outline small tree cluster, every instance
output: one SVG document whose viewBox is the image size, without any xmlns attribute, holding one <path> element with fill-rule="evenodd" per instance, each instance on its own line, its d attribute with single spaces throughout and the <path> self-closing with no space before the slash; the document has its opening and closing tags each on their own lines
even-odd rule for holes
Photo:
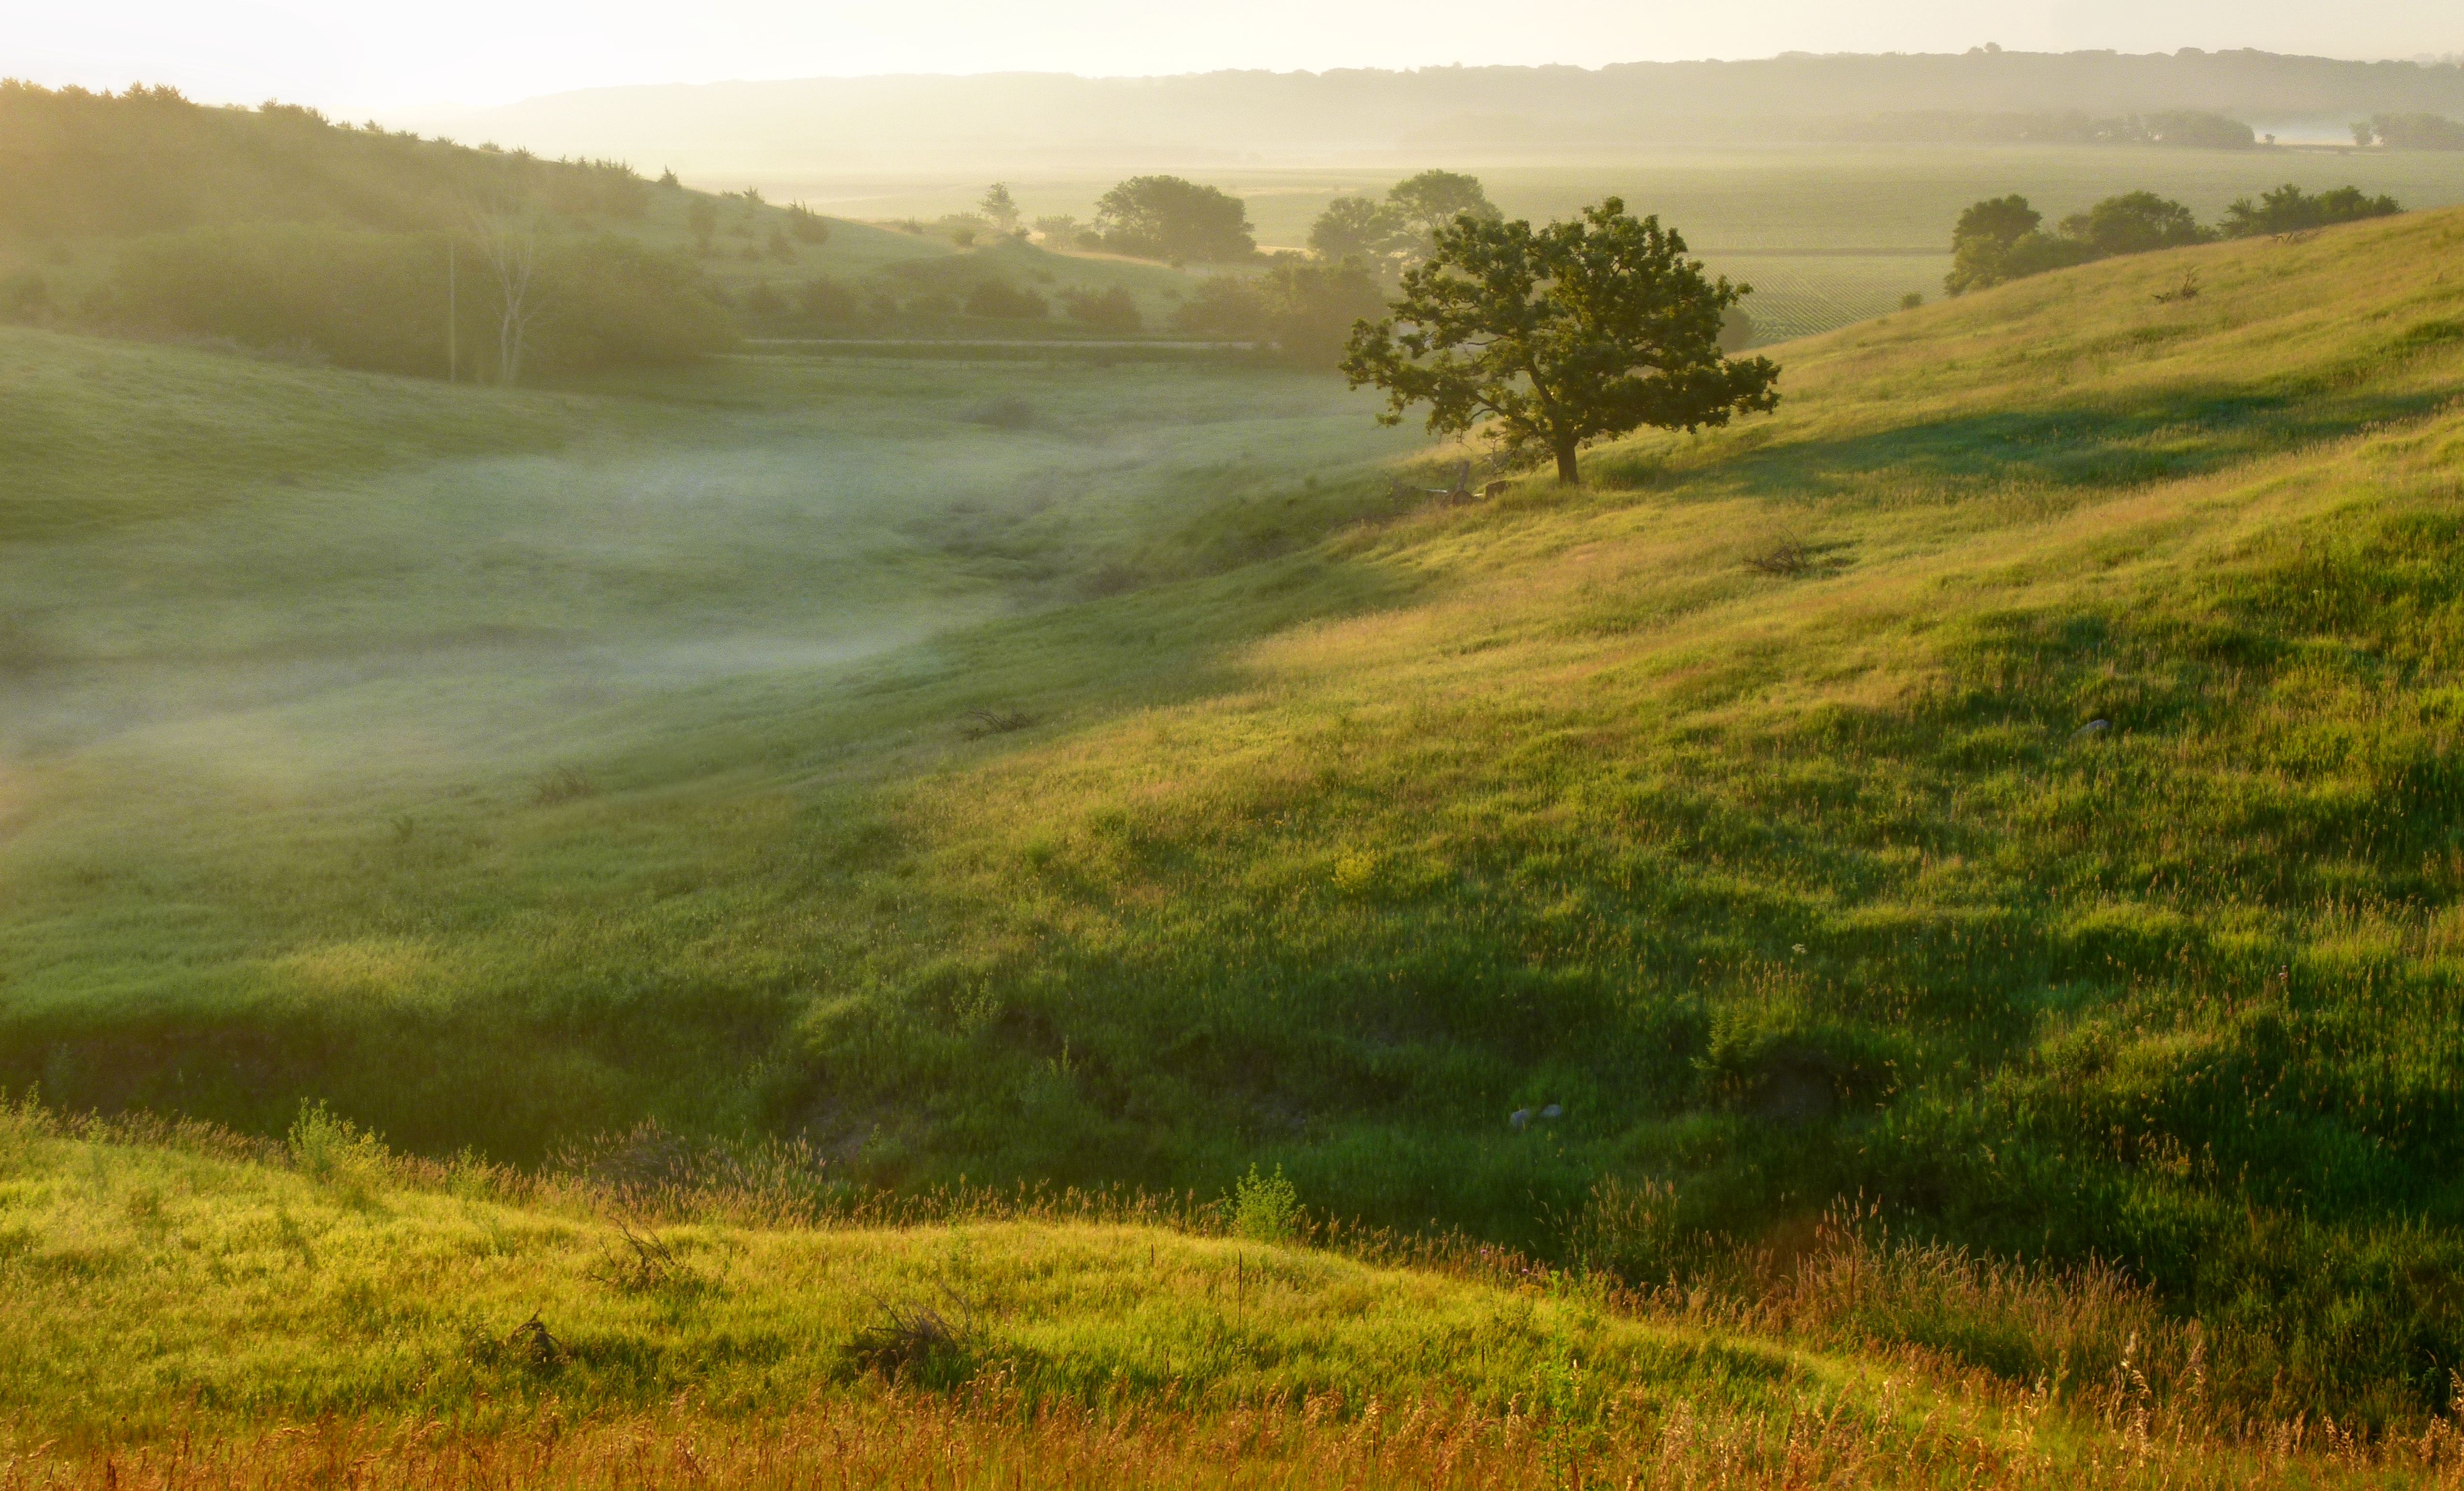
<svg viewBox="0 0 2464 1491">
<path fill-rule="evenodd" d="M 2203 226 L 2184 204 L 2143 190 L 2108 197 L 2084 211 L 2065 217 L 2055 233 L 2041 230 L 2042 216 L 2020 195 L 1979 201 L 1963 211 L 1952 232 L 1953 268 L 1944 282 L 1952 295 L 2105 258 L 2210 242 L 2219 238 L 2304 230 L 2402 210 L 2391 197 L 2369 198 L 2351 186 L 2311 197 L 2290 184 L 2253 202 L 2246 197 L 2229 207 L 2217 227 Z"/>
<path fill-rule="evenodd" d="M 1174 329 L 1195 335 L 1271 343 L 1285 360 L 1301 366 L 1333 367 L 1340 359 L 1354 326 L 1386 309 L 1378 285 L 1369 269 L 1356 258 L 1331 264 L 1298 261 L 1287 257 L 1255 277 L 1219 276 L 1203 281 L 1173 317 Z"/>
<path fill-rule="evenodd" d="M 1243 202 L 1221 190 L 1171 176 L 1148 175 L 1123 181 L 1098 201 L 1096 223 L 1103 247 L 1124 254 L 1178 261 L 1227 262 L 1250 258 L 1257 251 Z"/>
<path fill-rule="evenodd" d="M 2354 221 L 2397 214 L 2403 210 L 2396 199 L 2383 194 L 2373 198 L 2352 185 L 2315 194 L 2305 194 L 2297 185 L 2289 184 L 2261 194 L 2256 201 L 2244 197 L 2228 206 L 2220 229 L 2226 237 L 2242 237 L 2308 230 Z"/>
<path fill-rule="evenodd" d="M 1084 287 L 1075 287 L 1062 291 L 1058 296 L 1069 319 L 1103 330 L 1121 332 L 1136 332 L 1143 327 L 1143 318 L 1133 298 L 1126 287 L 1116 284 L 1100 291 Z"/>
<path fill-rule="evenodd" d="M 1503 219 L 1477 177 L 1434 168 L 1394 185 L 1382 202 L 1356 196 L 1338 197 L 1330 203 L 1311 228 L 1309 244 L 1312 252 L 1332 263 L 1356 257 L 1371 263 L 1425 256 L 1437 230 L 1464 214 L 1488 223 Z"/>
<path fill-rule="evenodd" d="M 1049 307 L 1043 296 L 1031 289 L 1013 285 L 1001 278 L 987 278 L 975 285 L 969 292 L 963 303 L 966 314 L 972 317 L 998 319 L 1043 319 L 1049 315 Z"/>
<path fill-rule="evenodd" d="M 818 246 L 828 242 L 832 231 L 830 222 L 800 202 L 786 208 L 786 230 L 796 240 Z"/>
<path fill-rule="evenodd" d="M 2350 127 L 2355 143 L 2362 146 L 2381 145 L 2396 150 L 2464 150 L 2464 123 L 2428 113 L 2396 113 L 2375 115 L 2367 121 L 2357 121 Z"/>
</svg>

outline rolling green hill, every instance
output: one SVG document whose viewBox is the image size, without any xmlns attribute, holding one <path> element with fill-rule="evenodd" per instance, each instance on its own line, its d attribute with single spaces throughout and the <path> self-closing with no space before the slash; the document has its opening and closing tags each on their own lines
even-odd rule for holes
<svg viewBox="0 0 2464 1491">
<path fill-rule="evenodd" d="M 660 1186 L 403 1160 L 315 1108 L 273 1145 L 192 1126 L 73 1124 L 23 1106 L 0 1109 L 0 1447 L 17 1482 L 44 1486 L 233 1487 L 319 1483 L 956 1487 L 1305 1486 L 1513 1487 L 1671 1481 L 1727 1487 L 2371 1487 L 2454 1485 L 2464 1439 L 2447 1417 L 2374 1443 L 2333 1422 L 2263 1425 L 2214 1411 L 2198 1388 L 2196 1344 L 2110 1277 L 2032 1278 L 1831 1231 L 1752 1326 L 1495 1253 L 1354 1237 L 1339 1249 L 1301 1244 L 1267 1186 L 1225 1212 L 1065 1196 L 949 1195 L 909 1208 L 814 1211 L 810 1155 L 772 1148 Z M 1893 1315 L 2048 1349 L 2054 1374 L 2014 1382 L 1902 1338 L 1891 1350 L 1866 1332 Z"/>
<path fill-rule="evenodd" d="M 1 749 L 1 1072 L 71 1107 L 140 1105 L 275 1129 L 313 1095 L 420 1150 L 522 1156 L 636 1117 L 804 1135 L 848 1178 L 894 1186 L 1025 1177 L 1219 1190 L 1255 1159 L 1281 1164 L 1321 1210 L 1560 1250 L 1590 1216 L 1625 1278 L 1715 1271 L 1733 1243 L 1783 1245 L 1837 1196 L 1863 1193 L 1907 1229 L 2050 1261 L 2115 1260 L 2208 1327 L 2219 1392 L 2389 1417 L 2438 1403 L 2464 1354 L 2459 782 L 2455 747 L 2464 215 L 2444 213 L 2089 266 L 1787 346 L 1781 412 L 1714 435 L 1638 439 L 1593 453 L 1582 491 L 1527 481 L 1496 503 L 1434 511 L 1387 499 L 1360 403 L 1297 374 L 952 369 L 869 405 L 825 363 L 737 364 L 544 396 L 463 391 L 496 453 L 439 459 L 417 429 L 431 389 L 353 417 L 405 429 L 390 464 L 304 469 L 321 410 L 398 385 L 12 333 L 12 383 L 80 388 L 145 367 L 188 406 L 273 399 L 254 501 L 70 534 L 51 515 L 8 544 L 15 728 Z M 1675 1188 L 1648 1226 L 1601 1221 L 1600 1179 Z"/>
<path fill-rule="evenodd" d="M 0 80 L 0 321 L 165 338 L 218 339 L 355 368 L 429 376 L 496 377 L 503 304 L 487 248 L 492 235 L 517 245 L 536 274 L 529 372 L 556 375 L 685 362 L 728 349 L 737 327 L 761 335 L 1045 335 L 1090 331 L 1063 315 L 1070 292 L 1125 291 L 1147 327 L 1160 327 L 1196 280 L 1167 266 L 1058 252 L 917 223 L 890 227 L 819 217 L 743 190 L 713 195 L 614 161 L 541 159 L 526 152 L 333 121 L 311 110 L 271 102 L 256 109 L 201 106 L 167 89 L 134 87 L 114 96 Z M 966 296 L 988 279 L 1045 299 L 1033 319 L 971 316 Z"/>
</svg>

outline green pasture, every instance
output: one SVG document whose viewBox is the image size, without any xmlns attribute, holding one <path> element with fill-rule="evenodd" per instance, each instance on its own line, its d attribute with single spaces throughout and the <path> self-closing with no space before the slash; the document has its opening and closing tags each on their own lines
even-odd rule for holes
<svg viewBox="0 0 2464 1491">
<path fill-rule="evenodd" d="M 1645 435 L 1591 453 L 1582 490 L 1532 478 L 1466 508 L 1397 500 L 1370 463 L 1415 451 L 1331 380 L 1226 367 L 731 361 L 709 372 L 532 392 L 434 389 L 185 351 L 7 333 L 7 377 L 123 451 L 104 475 L 12 424 L 50 484 L 11 502 L 0 564 L 11 603 L 0 765 L 0 1081 L 73 1107 L 143 1105 L 275 1129 L 315 1096 L 416 1150 L 518 1157 L 652 1113 L 680 1128 L 795 1132 L 868 1185 L 1031 1177 L 1217 1189 L 1264 1159 L 1329 1212 L 1555 1247 L 1602 1175 L 1674 1186 L 1666 1225 L 1618 1243 L 1632 1278 L 1691 1266 L 1710 1239 L 1781 1243 L 1836 1195 L 1865 1194 L 1907 1228 L 2028 1258 L 2115 1260 L 2211 1328 L 2217 1384 L 2281 1407 L 2391 1415 L 2437 1401 L 2464 1350 L 2464 1205 L 2457 655 L 2464 217 L 2447 212 L 2090 265 L 1788 345 L 1780 412 L 1705 435 Z M 184 419 L 224 465 L 191 472 Z"/>
<path fill-rule="evenodd" d="M 905 1368 L 929 1387 L 1001 1370 L 1032 1398 L 1173 1400 L 1181 1411 L 1340 1395 L 1353 1403 L 1458 1397 L 1497 1414 L 1583 1365 L 1586 1415 L 1693 1398 L 1705 1411 L 1766 1407 L 1865 1385 L 1822 1357 L 1619 1318 L 1578 1291 L 1542 1297 L 1283 1245 L 1131 1224 L 1010 1220 L 932 1227 L 839 1229 L 620 1221 L 599 1208 L 504 1195 L 487 1170 L 464 1166 L 411 1185 L 388 1175 L 380 1154 L 329 1130 L 295 1168 L 189 1150 L 75 1140 L 18 1130 L 0 1151 L 0 1400 L 12 1410 L 1 1445 L 28 1428 L 95 1439 L 349 1415 L 445 1418 L 468 1427 L 522 1422 L 549 1400 L 605 1413 L 658 1407 L 688 1393 L 700 1412 L 723 1418 L 861 1389 L 878 1369 L 865 1343 L 893 1310 L 933 1310 L 958 1337 Z M 544 1344 L 516 1328 L 532 1318 L 548 1327 Z"/>
</svg>

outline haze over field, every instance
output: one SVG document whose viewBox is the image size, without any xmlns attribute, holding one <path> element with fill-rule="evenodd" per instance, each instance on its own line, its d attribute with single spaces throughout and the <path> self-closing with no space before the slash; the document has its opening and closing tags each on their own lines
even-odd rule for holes
<svg viewBox="0 0 2464 1491">
<path fill-rule="evenodd" d="M 1431 153 L 1482 165 L 1629 156 L 1676 143 L 1785 144 L 1997 139 L 1959 121 L 2073 114 L 2105 117 L 2202 110 L 2231 115 L 2267 133 L 2349 145 L 2349 120 L 2397 110 L 2464 115 L 2464 66 L 2343 62 L 2253 52 L 2042 55 L 1982 51 L 1891 57 L 1791 55 L 1749 61 L 1609 64 L 1598 68 L 1486 66 L 1413 72 L 1214 73 L 1132 79 L 1037 75 L 825 78 L 600 89 L 473 111 L 404 111 L 398 122 L 560 154 L 611 152 L 693 172 L 942 168 L 958 160 L 999 173 L 1070 165 L 1208 165 L 1218 169 L 1347 162 L 1382 164 Z"/>
<path fill-rule="evenodd" d="M 1115 5 L 837 7 L 111 0 L 0 32 L 0 1491 L 286 1491 L 293 1486 L 1131 1488 L 1803 1491 L 2464 1491 L 2464 74 L 2446 6 L 2068 0 L 1979 15 L 1938 1 L 1758 8 Z"/>
<path fill-rule="evenodd" d="M 134 78 L 174 84 L 206 98 L 253 102 L 268 94 L 350 112 L 437 103 L 486 105 L 590 86 L 806 77 L 1050 72 L 1107 77 L 1215 72 L 1609 63 L 1769 56 L 1782 52 L 1957 53 L 1991 42 L 2016 51 L 2111 49 L 2131 53 L 2235 47 L 2358 60 L 2455 53 L 2463 46 L 2444 0 L 2392 0 L 2348 11 L 2292 0 L 2035 0 L 1991 10 L 1938 0 L 1892 0 L 1851 6 L 1787 0 L 1730 8 L 1571 0 L 1501 17 L 1470 0 L 1373 0 L 1332 7 L 1276 0 L 1231 9 L 1140 7 L 1105 0 L 1065 0 L 1030 6 L 961 0 L 898 8 L 727 0 L 697 7 L 689 25 L 659 5 L 528 0 L 514 4 L 216 0 L 108 0 L 82 6 L 21 6 L 11 14 L 10 73 L 44 82 L 117 87 Z"/>
</svg>

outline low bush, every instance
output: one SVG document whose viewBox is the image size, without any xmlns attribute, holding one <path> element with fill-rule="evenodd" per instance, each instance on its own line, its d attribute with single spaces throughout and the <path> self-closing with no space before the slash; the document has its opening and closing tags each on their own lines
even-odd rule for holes
<svg viewBox="0 0 2464 1491">
<path fill-rule="evenodd" d="M 1063 291 L 1059 297 L 1066 313 L 1070 319 L 1104 330 L 1134 333 L 1142 328 L 1143 318 L 1133 298 L 1125 287 L 1115 284 L 1099 292 L 1089 288 L 1074 288 Z"/>
<path fill-rule="evenodd" d="M 1043 296 L 1032 289 L 1015 286 L 1000 278 L 988 278 L 977 284 L 967 295 L 964 303 L 965 314 L 978 318 L 997 319 L 1040 319 L 1048 317 L 1049 307 Z"/>
</svg>

